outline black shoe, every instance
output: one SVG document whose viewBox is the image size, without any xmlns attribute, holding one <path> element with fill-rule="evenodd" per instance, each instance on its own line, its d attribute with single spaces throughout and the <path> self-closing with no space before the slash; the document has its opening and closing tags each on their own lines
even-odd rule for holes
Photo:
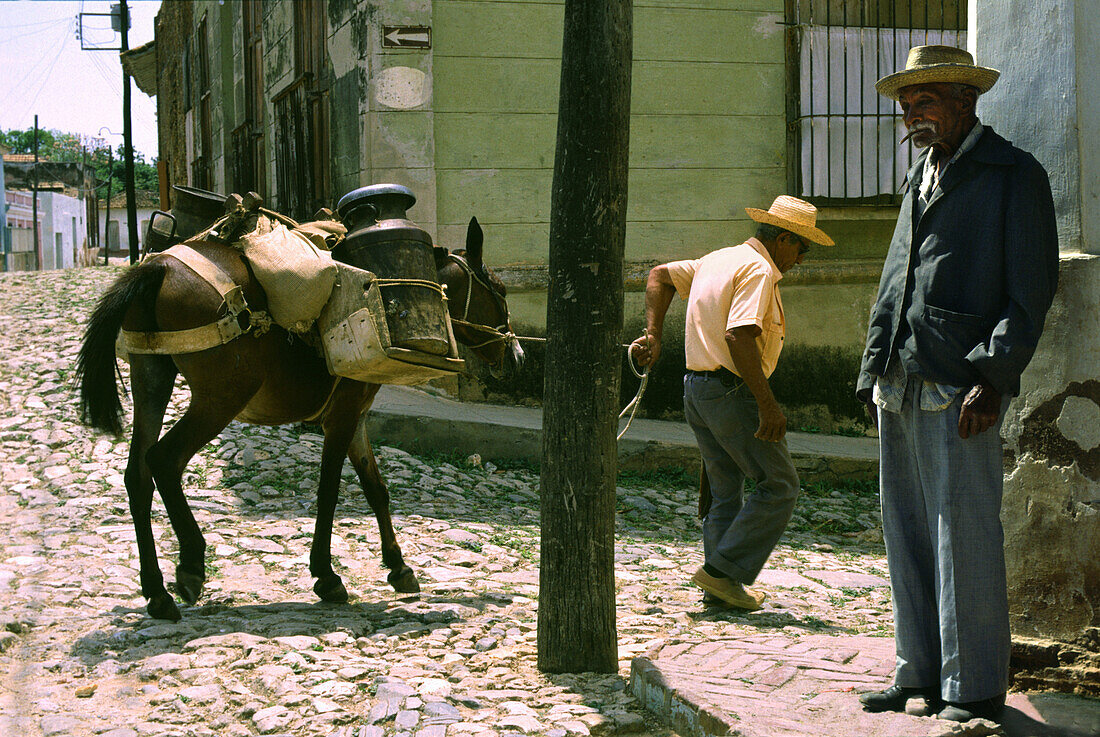
<svg viewBox="0 0 1100 737">
<path fill-rule="evenodd" d="M 922 697 L 930 703 L 939 703 L 938 688 L 932 687 L 904 687 L 893 685 L 885 690 L 861 694 L 858 698 L 864 709 L 870 712 L 878 712 L 889 711 L 904 712 L 909 699 L 915 697 Z"/>
<path fill-rule="evenodd" d="M 942 720 L 948 720 L 962 723 L 967 722 L 975 718 L 981 718 L 996 722 L 999 722 L 1004 709 L 1005 701 L 1005 693 L 985 700 L 970 702 L 947 702 L 943 709 L 938 712 L 937 717 Z"/>
</svg>

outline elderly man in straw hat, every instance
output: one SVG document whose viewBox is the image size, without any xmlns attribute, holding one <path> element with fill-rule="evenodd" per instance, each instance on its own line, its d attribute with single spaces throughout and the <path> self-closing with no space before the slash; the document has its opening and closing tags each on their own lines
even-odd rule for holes
<svg viewBox="0 0 1100 737">
<path fill-rule="evenodd" d="M 893 596 L 897 664 L 894 686 L 859 697 L 869 711 L 905 710 L 909 696 L 922 696 L 943 720 L 999 719 L 1007 690 L 1010 643 L 1002 526 L 999 517 L 1003 481 L 1000 426 L 1009 398 L 1019 392 L 1020 376 L 1034 352 L 1057 284 L 1058 256 L 1055 216 L 1047 175 L 1037 160 L 977 121 L 976 98 L 994 84 L 1000 72 L 980 66 L 963 50 L 942 46 L 913 47 L 905 69 L 877 81 L 877 92 L 899 102 L 904 122 L 916 146 L 927 150 L 908 171 L 908 184 L 873 309 L 856 392 L 879 424 L 882 517 Z"/>
<path fill-rule="evenodd" d="M 802 261 L 811 244 L 833 245 L 832 239 L 816 227 L 816 207 L 790 196 L 779 196 L 767 211 L 746 207 L 747 214 L 759 224 L 754 237 L 739 245 L 720 249 L 698 259 L 677 261 L 654 267 L 648 277 L 645 300 L 646 332 L 630 346 L 640 366 L 650 366 L 660 355 L 664 317 L 675 293 L 687 300 L 685 339 L 686 369 L 684 396 L 685 418 L 697 437 L 713 499 L 703 524 L 705 562 L 691 580 L 705 592 L 704 600 L 749 610 L 760 609 L 766 594 L 746 587 L 754 581 L 786 527 L 799 494 L 799 481 L 785 442 L 786 419 L 768 384 L 783 345 L 786 323 L 777 283 L 785 272 Z M 756 480 L 755 492 L 743 499 L 745 476 Z"/>
</svg>

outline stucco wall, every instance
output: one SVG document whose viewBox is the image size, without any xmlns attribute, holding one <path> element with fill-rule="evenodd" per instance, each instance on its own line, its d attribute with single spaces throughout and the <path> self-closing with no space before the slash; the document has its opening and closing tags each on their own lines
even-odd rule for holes
<svg viewBox="0 0 1100 737">
<path fill-rule="evenodd" d="M 331 207 L 342 194 L 366 184 L 391 180 L 411 187 L 419 199 L 408 214 L 445 246 L 461 248 L 470 216 L 479 217 L 493 266 L 512 266 L 510 284 L 540 292 L 545 284 L 564 3 L 520 0 L 340 0 L 326 4 Z M 628 289 L 638 290 L 650 265 L 659 261 L 697 256 L 722 245 L 740 242 L 753 233 L 744 206 L 767 207 L 786 187 L 784 0 L 651 0 L 635 5 L 630 188 L 626 249 Z M 896 216 L 896 208 L 836 207 L 821 211 L 821 226 L 839 242 L 836 248 L 816 249 L 804 266 L 789 276 L 784 286 L 807 285 L 791 298 L 806 318 L 802 327 L 793 313 L 792 332 L 812 343 L 854 345 L 862 340 L 866 312 Z M 206 15 L 214 118 L 213 189 L 229 190 L 226 148 L 243 111 L 243 30 L 239 4 L 188 0 L 161 10 L 180 25 L 165 32 L 162 79 L 177 96 L 182 86 L 169 61 Z M 268 0 L 262 5 L 267 200 L 278 203 L 272 99 L 294 80 L 294 5 L 288 0 Z M 188 181 L 190 169 L 178 157 L 199 152 L 198 107 L 187 117 L 177 101 L 159 99 L 165 113 L 177 118 L 169 160 L 175 183 Z M 382 25 L 425 25 L 433 31 L 431 49 L 383 48 Z M 859 285 L 860 296 L 834 300 L 832 284 Z M 537 293 L 530 298 L 532 314 L 545 314 Z"/>
<path fill-rule="evenodd" d="M 78 199 L 56 192 L 40 192 L 38 196 L 39 200 L 39 214 L 41 225 L 42 269 L 72 268 L 77 263 L 77 248 L 81 248 L 85 237 L 85 203 Z"/>
<path fill-rule="evenodd" d="M 1100 227 L 1100 206 L 1095 139 L 1100 123 L 1100 99 L 1095 94 L 1100 83 L 1096 38 L 1100 29 L 1094 3 L 1063 0 L 1032 3 L 1021 0 L 971 0 L 971 49 L 979 63 L 1002 70 L 1001 80 L 982 100 L 983 119 L 1040 160 L 1050 176 L 1058 218 L 1061 259 L 1059 288 L 1036 354 L 1023 377 L 1021 394 L 1012 404 L 1003 430 L 1009 462 L 1002 516 L 1005 529 L 1012 622 L 1015 633 L 1074 640 L 1088 627 L 1100 627 L 1100 480 L 1100 259 Z"/>
<path fill-rule="evenodd" d="M 127 220 L 127 213 L 125 207 L 120 208 L 112 206 L 110 213 L 110 221 L 118 223 L 119 233 L 119 245 L 117 250 L 112 245 L 111 252 L 115 253 L 119 252 L 128 253 L 129 249 L 129 238 Z M 142 208 L 138 207 L 136 211 L 138 224 L 139 254 L 144 243 L 145 233 L 148 222 L 155 208 Z M 100 214 L 100 243 L 106 246 L 107 242 L 106 230 L 107 226 L 106 209 L 101 207 Z"/>
<path fill-rule="evenodd" d="M 738 3 L 700 2 L 686 8 L 683 3 L 658 1 L 635 5 L 629 197 L 626 260 L 649 261 L 696 256 L 748 233 L 744 205 L 766 206 L 785 189 L 784 65 L 783 4 L 780 0 L 747 0 Z M 470 215 L 476 215 L 492 238 L 507 245 L 509 263 L 543 263 L 547 255 L 551 180 L 555 146 L 563 7 L 561 3 L 434 1 L 435 54 L 434 83 L 435 137 L 440 237 L 445 242 L 459 241 Z"/>
</svg>

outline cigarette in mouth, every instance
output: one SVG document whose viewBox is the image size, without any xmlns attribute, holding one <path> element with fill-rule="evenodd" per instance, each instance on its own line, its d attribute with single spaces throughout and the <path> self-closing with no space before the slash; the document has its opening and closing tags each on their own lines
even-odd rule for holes
<svg viewBox="0 0 1100 737">
<path fill-rule="evenodd" d="M 899 145 L 903 144 L 913 136 L 919 129 L 912 129 L 899 141 Z"/>
</svg>

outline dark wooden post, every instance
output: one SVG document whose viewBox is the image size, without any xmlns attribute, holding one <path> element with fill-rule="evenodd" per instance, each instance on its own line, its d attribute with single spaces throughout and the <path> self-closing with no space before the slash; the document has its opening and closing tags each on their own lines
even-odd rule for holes
<svg viewBox="0 0 1100 737">
<path fill-rule="evenodd" d="M 34 131 L 33 144 L 34 164 L 32 184 L 32 209 L 34 256 L 34 270 L 42 270 L 44 263 L 44 257 L 39 230 L 38 207 L 38 185 L 39 181 L 38 168 L 38 149 L 39 145 L 38 132 L 38 116 L 34 115 Z"/>
<path fill-rule="evenodd" d="M 538 667 L 545 672 L 617 672 L 614 564 L 614 523 L 622 317 L 622 268 L 626 221 L 632 42 L 632 0 L 566 0 L 557 139 L 551 208 L 548 303 L 541 488 L 541 554 L 538 629 Z"/>
<path fill-rule="evenodd" d="M 123 131 L 125 186 L 130 264 L 135 264 L 139 259 L 139 247 L 132 137 L 131 106 L 131 77 L 123 66 Z M 128 32 L 130 25 L 130 19 L 127 0 L 120 0 L 119 6 L 121 35 L 121 53 L 128 51 Z"/>
</svg>

